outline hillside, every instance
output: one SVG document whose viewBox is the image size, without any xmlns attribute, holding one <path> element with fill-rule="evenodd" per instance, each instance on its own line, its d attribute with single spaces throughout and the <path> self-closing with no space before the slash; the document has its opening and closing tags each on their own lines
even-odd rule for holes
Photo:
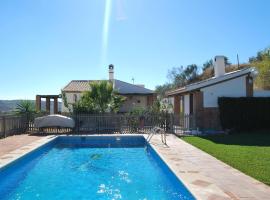
<svg viewBox="0 0 270 200">
<path fill-rule="evenodd" d="M 16 107 L 18 103 L 20 103 L 21 100 L 0 100 L 0 113 L 5 113 L 12 112 Z M 43 101 L 41 103 L 42 110 L 45 110 L 45 107 L 46 103 L 47 102 Z M 58 102 L 58 110 L 61 111 L 61 102 Z M 51 102 L 51 109 L 53 109 L 53 102 Z M 35 106 L 35 100 L 31 100 L 33 103 Z"/>
</svg>

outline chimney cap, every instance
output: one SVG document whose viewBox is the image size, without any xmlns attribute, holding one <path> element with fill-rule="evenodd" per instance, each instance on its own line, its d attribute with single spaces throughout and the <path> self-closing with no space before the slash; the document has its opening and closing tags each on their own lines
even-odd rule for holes
<svg viewBox="0 0 270 200">
<path fill-rule="evenodd" d="M 110 64 L 109 67 L 109 69 L 114 69 L 114 65 L 112 64 Z"/>
<path fill-rule="evenodd" d="M 216 61 L 218 59 L 225 59 L 225 56 L 223 55 L 216 55 L 214 59 Z"/>
</svg>

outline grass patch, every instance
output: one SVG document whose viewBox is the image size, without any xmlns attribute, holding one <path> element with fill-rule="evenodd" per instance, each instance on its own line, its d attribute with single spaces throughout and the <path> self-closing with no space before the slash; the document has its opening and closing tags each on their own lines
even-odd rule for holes
<svg viewBox="0 0 270 200">
<path fill-rule="evenodd" d="M 248 134 L 226 135 L 220 135 L 198 136 L 192 136 L 180 137 L 185 141 L 210 154 L 220 160 L 239 170 L 248 175 L 270 186 L 270 133 L 268 134 Z"/>
</svg>

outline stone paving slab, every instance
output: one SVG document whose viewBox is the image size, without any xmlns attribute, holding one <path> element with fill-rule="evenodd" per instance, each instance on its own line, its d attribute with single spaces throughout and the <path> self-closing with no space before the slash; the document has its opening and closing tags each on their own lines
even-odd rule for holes
<svg viewBox="0 0 270 200">
<path fill-rule="evenodd" d="M 21 135 L 17 135 L 0 140 L 0 168 L 5 166 L 19 158 L 23 156 L 37 148 L 50 141 L 56 137 L 54 136 L 45 136 L 41 137 L 37 136 Z"/>
<path fill-rule="evenodd" d="M 235 169 L 206 153 L 180 139 L 173 135 L 167 135 L 167 145 L 161 145 L 161 140 L 159 135 L 155 135 L 150 142 L 151 145 L 172 170 L 197 199 L 208 200 L 224 200 L 228 199 L 235 200 L 265 200 L 270 199 L 270 187 L 250 177 Z"/>
<path fill-rule="evenodd" d="M 26 134 L 21 134 L 23 135 L 18 135 L 10 136 L 6 138 L 0 139 L 0 157 L 5 154 L 10 153 L 10 152 L 20 148 L 33 142 L 41 139 L 43 137 L 41 136 L 34 136 Z"/>
</svg>

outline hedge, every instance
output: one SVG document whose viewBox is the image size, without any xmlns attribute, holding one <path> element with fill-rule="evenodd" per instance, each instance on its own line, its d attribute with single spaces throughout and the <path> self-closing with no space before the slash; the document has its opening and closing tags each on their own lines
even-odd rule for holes
<svg viewBox="0 0 270 200">
<path fill-rule="evenodd" d="M 238 98 L 224 97 L 219 97 L 218 101 L 220 116 L 220 121 L 223 129 L 252 131 L 253 130 L 270 130 L 270 97 L 242 97 Z"/>
</svg>

